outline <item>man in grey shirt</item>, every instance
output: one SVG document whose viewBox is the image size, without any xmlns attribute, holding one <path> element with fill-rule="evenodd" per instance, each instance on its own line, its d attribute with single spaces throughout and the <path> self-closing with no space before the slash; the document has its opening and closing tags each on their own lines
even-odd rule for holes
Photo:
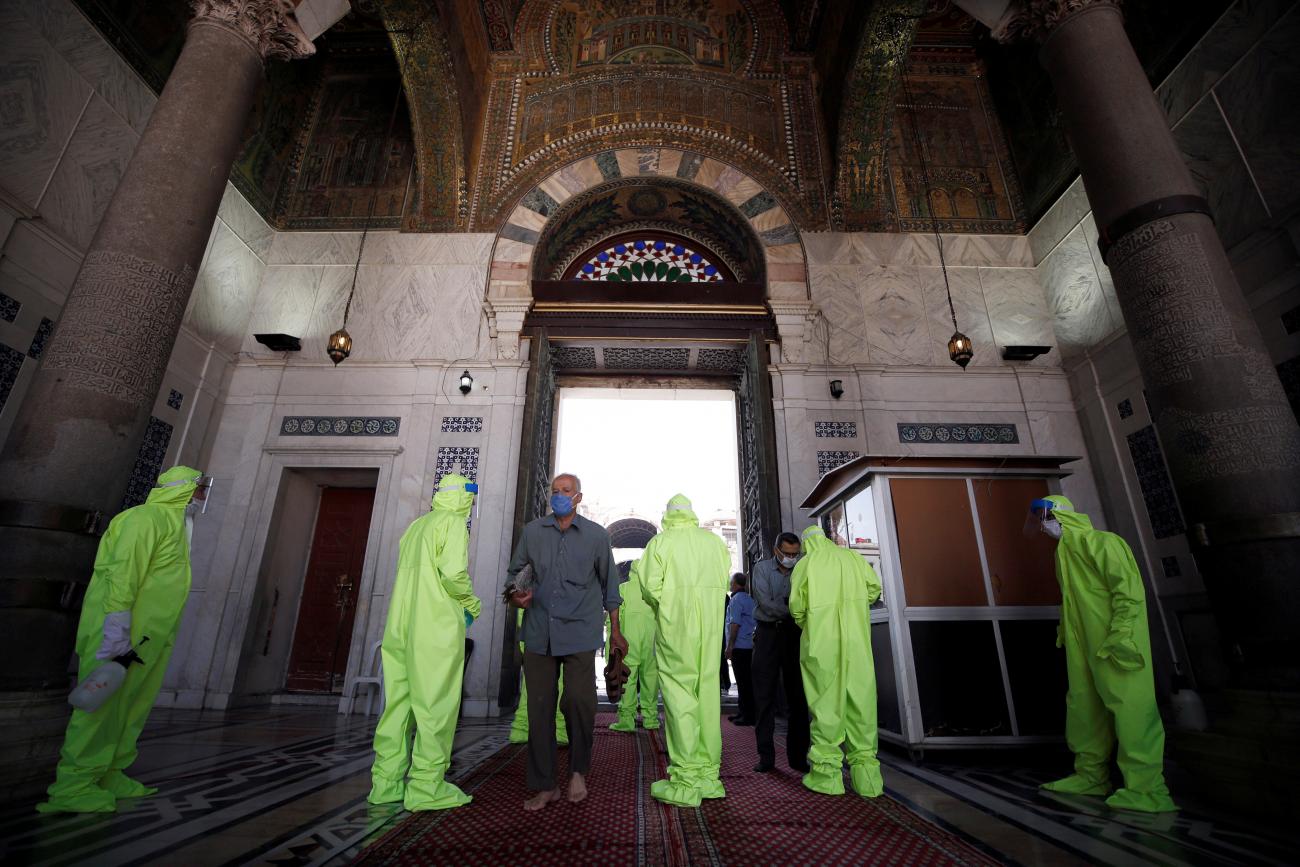
<svg viewBox="0 0 1300 867">
<path fill-rule="evenodd" d="M 559 678 L 563 671 L 563 697 L 561 703 L 570 744 L 569 763 L 571 774 L 568 799 L 576 804 L 587 795 L 584 778 L 590 766 L 597 703 L 594 660 L 596 650 L 603 645 L 603 627 L 607 611 L 611 622 L 611 643 L 626 652 L 628 646 L 619 629 L 619 579 L 606 529 L 575 513 L 582 496 L 579 478 L 567 473 L 554 477 L 550 502 L 552 513 L 525 525 L 507 571 L 510 583 L 526 564 L 532 567 L 534 585 L 529 591 L 513 593 L 510 604 L 526 609 L 519 638 L 525 647 L 523 669 L 527 688 L 529 728 L 527 786 L 537 793 L 525 802 L 525 810 L 538 810 L 561 797 L 555 778 L 557 742 L 554 722 Z"/>
<path fill-rule="evenodd" d="M 759 763 L 753 768 L 757 772 L 772 771 L 775 765 L 774 732 L 778 682 L 783 682 L 788 714 L 787 761 L 790 768 L 802 772 L 808 772 L 807 756 L 810 745 L 810 724 L 800 665 L 800 629 L 791 616 L 788 606 L 792 572 L 801 552 L 800 539 L 792 533 L 784 532 L 778 536 L 774 550 L 774 559 L 763 560 L 753 566 L 750 584 L 755 605 L 754 616 L 757 625 L 754 634 L 751 673 L 756 714 L 755 731 Z"/>
</svg>

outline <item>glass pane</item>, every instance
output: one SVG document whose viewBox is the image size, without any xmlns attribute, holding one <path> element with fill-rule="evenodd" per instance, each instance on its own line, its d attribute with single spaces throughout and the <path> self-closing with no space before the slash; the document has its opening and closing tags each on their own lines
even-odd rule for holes
<svg viewBox="0 0 1300 867">
<path fill-rule="evenodd" d="M 910 622 L 912 645 L 924 732 L 927 737 L 956 736 L 1007 736 L 1012 735 L 992 621 L 966 621 Z"/>
<path fill-rule="evenodd" d="M 847 502 L 845 509 L 849 543 L 853 548 L 879 551 L 879 536 L 877 529 L 873 493 L 869 487 L 852 496 Z"/>
<path fill-rule="evenodd" d="M 999 622 L 1012 695 L 1020 734 L 1063 736 L 1064 730 L 1067 683 L 1064 651 L 1055 647 L 1056 620 L 1021 620 Z"/>
<path fill-rule="evenodd" d="M 895 525 L 900 551 L 900 563 L 907 606 L 983 606 L 989 603 L 983 576 L 965 479 L 913 479 L 895 478 L 890 480 Z"/>
<path fill-rule="evenodd" d="M 1049 494 L 1046 481 L 1041 479 L 972 479 L 995 604 L 1004 605 L 1060 605 L 1060 591 L 1055 575 L 1055 543 L 1043 533 L 1027 540 L 1022 533 L 1030 502 Z"/>
<path fill-rule="evenodd" d="M 838 503 L 822 519 L 822 527 L 827 536 L 837 545 L 846 546 L 848 539 L 848 531 L 846 525 L 844 503 Z"/>
<path fill-rule="evenodd" d="M 877 684 L 877 710 L 879 727 L 898 734 L 902 733 L 901 718 L 894 664 L 894 658 L 888 623 L 873 623 L 871 627 L 871 644 Z"/>
</svg>

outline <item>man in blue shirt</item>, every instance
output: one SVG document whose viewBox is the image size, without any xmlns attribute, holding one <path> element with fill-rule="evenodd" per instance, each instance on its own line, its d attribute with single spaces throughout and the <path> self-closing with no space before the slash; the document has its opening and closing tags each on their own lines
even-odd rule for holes
<svg viewBox="0 0 1300 867">
<path fill-rule="evenodd" d="M 747 579 L 744 573 L 736 573 L 732 575 L 731 588 L 732 594 L 727 610 L 727 640 L 726 655 L 734 667 L 739 699 L 739 713 L 728 718 L 735 724 L 741 726 L 753 726 L 755 721 L 751 669 L 753 646 L 755 601 L 746 590 Z"/>
<path fill-rule="evenodd" d="M 786 754 L 789 767 L 801 773 L 809 772 L 807 759 L 810 742 L 810 723 L 800 664 L 800 645 L 802 632 L 791 616 L 788 605 L 791 589 L 791 573 L 801 554 L 800 537 L 784 531 L 776 540 L 773 559 L 764 560 L 752 565 L 750 586 L 756 606 L 753 663 L 753 682 L 756 710 L 756 741 L 760 762 L 753 768 L 757 772 L 771 772 L 775 766 L 774 734 L 778 684 L 783 684 L 788 712 Z"/>
</svg>

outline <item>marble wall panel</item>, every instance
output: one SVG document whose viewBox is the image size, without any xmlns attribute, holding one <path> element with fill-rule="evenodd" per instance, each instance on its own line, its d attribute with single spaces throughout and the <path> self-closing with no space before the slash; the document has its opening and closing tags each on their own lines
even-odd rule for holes
<svg viewBox="0 0 1300 867">
<path fill-rule="evenodd" d="M 1038 264 L 1075 228 L 1083 217 L 1091 211 L 1081 177 L 1078 177 L 1030 230 L 1027 235 L 1032 257 L 1032 264 Z"/>
<path fill-rule="evenodd" d="M 277 232 L 269 252 L 268 265 L 303 265 L 314 266 L 337 265 L 354 265 L 357 260 L 361 237 L 360 233 Z"/>
<path fill-rule="evenodd" d="M 1002 347 L 1009 345 L 1041 345 L 1055 347 L 1057 343 L 1043 290 L 1034 271 L 1029 269 L 979 268 L 980 281 L 999 353 Z M 1039 367 L 1057 367 L 1062 362 L 1058 350 L 1027 363 Z"/>
<path fill-rule="evenodd" d="M 1089 249 L 1089 242 L 1082 226 L 1077 226 L 1037 267 L 1038 279 L 1045 291 L 1053 328 L 1065 357 L 1071 357 L 1103 340 L 1120 325 L 1107 303 L 1099 274 Z"/>
<path fill-rule="evenodd" d="M 1000 365 L 1000 352 L 995 343 L 980 284 L 978 269 L 971 267 L 952 267 L 947 272 L 958 328 L 973 341 L 975 354 L 970 366 Z M 942 269 L 922 266 L 919 270 L 930 334 L 929 363 L 936 365 L 952 364 L 946 344 L 954 331 Z"/>
<path fill-rule="evenodd" d="M 232 184 L 228 182 L 217 215 L 235 235 L 239 237 L 258 258 L 265 262 L 268 257 L 275 232 Z"/>
<path fill-rule="evenodd" d="M 1230 248 L 1266 223 L 1268 214 L 1252 180 L 1249 171 L 1214 99 L 1210 97 L 1200 101 L 1173 129 L 1174 138 L 1194 179 L 1209 203 L 1216 228 L 1226 248 Z M 1291 147 L 1296 148 L 1296 140 L 1292 138 Z"/>
<path fill-rule="evenodd" d="M 929 364 L 931 357 L 931 340 L 918 268 L 912 266 L 864 267 L 864 298 L 868 347 L 871 361 L 877 364 Z"/>
<path fill-rule="evenodd" d="M 943 261 L 949 266 L 1024 267 L 1032 266 L 1028 242 L 1023 236 L 1011 235 L 991 235 L 947 234 L 942 236 L 943 248 Z"/>
<path fill-rule="evenodd" d="M 249 320 L 243 346 L 244 351 L 263 356 L 270 351 L 254 341 L 252 335 L 256 333 L 284 333 L 303 338 L 303 350 L 300 357 L 307 358 L 324 357 L 324 340 L 316 347 L 308 347 L 309 327 L 313 321 L 313 311 L 325 268 L 313 266 L 270 265 L 266 268 Z M 351 268 L 331 268 L 332 275 L 351 280 Z M 327 335 L 339 326 L 335 324 L 323 333 Z M 318 348 L 320 356 L 314 354 Z"/>
<path fill-rule="evenodd" d="M 830 265 L 861 264 L 863 260 L 860 248 L 852 243 L 855 234 L 850 233 L 824 232 L 804 233 L 802 239 L 809 265 Z"/>
<path fill-rule="evenodd" d="M 43 196 L 38 211 L 52 228 L 78 248 L 86 250 L 134 151 L 139 135 L 98 95 L 93 94 Z"/>
<path fill-rule="evenodd" d="M 831 364 L 850 364 L 869 362 L 865 313 L 861 292 L 863 275 L 861 268 L 853 265 L 817 265 L 810 268 L 810 287 L 813 299 L 824 318 L 815 326 L 807 347 L 808 361 L 815 363 L 824 362 L 826 354 L 826 330 L 829 330 L 829 355 Z"/>
<path fill-rule="evenodd" d="M 216 223 L 208 254 L 196 280 L 186 324 L 203 339 L 214 342 L 225 352 L 233 354 L 239 350 L 248 332 L 247 327 L 265 268 L 261 259 L 220 218 Z"/>
<path fill-rule="evenodd" d="M 1297 165 L 1297 144 L 1300 140 L 1300 116 L 1293 107 L 1300 87 L 1300 6 L 1293 4 L 1291 9 L 1225 77 L 1216 87 L 1215 91 L 1268 206 L 1274 214 L 1283 214 L 1300 203 L 1300 169 Z"/>
<path fill-rule="evenodd" d="M 1124 319 L 1117 297 L 1113 280 L 1108 268 L 1103 261 L 1098 243 L 1099 237 L 1093 214 L 1089 212 L 1081 223 L 1087 245 L 1087 250 L 1093 261 L 1108 311 L 1116 328 L 1123 327 Z"/>
<path fill-rule="evenodd" d="M 880 265 L 938 265 L 937 244 L 932 236 L 912 234 L 878 233 L 860 233 L 852 236 L 852 243 L 859 248 L 859 254 L 865 263 Z"/>
<path fill-rule="evenodd" d="M 92 94 L 92 89 L 68 62 L 42 38 L 39 32 L 22 14 L 20 4 L 0 3 L 0 185 L 31 209 L 36 209 L 60 159 Z"/>
</svg>

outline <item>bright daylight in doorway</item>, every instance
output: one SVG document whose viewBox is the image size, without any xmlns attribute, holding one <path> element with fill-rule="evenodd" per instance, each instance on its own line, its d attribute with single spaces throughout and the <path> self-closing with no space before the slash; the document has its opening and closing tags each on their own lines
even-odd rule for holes
<svg viewBox="0 0 1300 867">
<path fill-rule="evenodd" d="M 572 472 L 582 480 L 584 496 L 582 506 L 587 517 L 605 526 L 620 518 L 640 517 L 659 526 L 667 500 L 678 492 L 689 497 L 702 524 L 725 538 L 732 555 L 732 570 L 740 569 L 736 405 L 734 393 L 723 389 L 561 388 L 559 394 L 555 472 Z M 629 559 L 629 552 L 615 550 L 616 560 Z"/>
</svg>

